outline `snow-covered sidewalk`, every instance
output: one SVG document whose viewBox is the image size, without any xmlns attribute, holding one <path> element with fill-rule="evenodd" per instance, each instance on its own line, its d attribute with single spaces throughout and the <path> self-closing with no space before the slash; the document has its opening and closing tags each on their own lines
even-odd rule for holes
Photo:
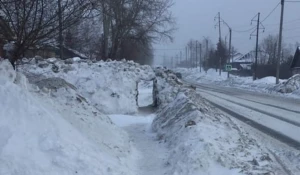
<svg viewBox="0 0 300 175">
<path fill-rule="evenodd" d="M 136 115 L 138 116 L 126 115 L 110 115 L 110 117 L 115 124 L 123 128 L 127 131 L 132 142 L 135 147 L 139 153 L 139 156 L 137 157 L 138 165 L 136 174 L 145 175 L 164 175 L 166 167 L 166 158 L 168 155 L 168 151 L 163 143 L 159 142 L 156 136 L 156 133 L 152 131 L 151 126 L 152 122 L 155 117 L 155 114 L 151 114 L 147 116 Z"/>
</svg>

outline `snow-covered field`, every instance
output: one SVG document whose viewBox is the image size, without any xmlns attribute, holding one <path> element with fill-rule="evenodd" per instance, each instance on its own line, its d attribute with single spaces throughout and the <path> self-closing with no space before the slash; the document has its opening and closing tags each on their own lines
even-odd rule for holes
<svg viewBox="0 0 300 175">
<path fill-rule="evenodd" d="M 174 70 L 177 72 L 183 73 L 182 74 L 185 80 L 188 80 L 192 82 L 195 82 L 207 84 L 215 84 L 220 86 L 233 87 L 242 89 L 246 89 L 252 91 L 260 92 L 265 93 L 272 93 L 274 94 L 287 96 L 291 97 L 300 98 L 300 86 L 296 84 L 295 83 L 291 84 L 293 91 L 292 91 L 288 93 L 282 93 L 282 91 L 275 85 L 276 79 L 275 77 L 267 77 L 253 81 L 253 77 L 243 77 L 232 75 L 231 74 L 229 79 L 227 76 L 227 72 L 222 72 L 220 77 L 219 72 L 218 70 L 217 73 L 215 69 L 209 69 L 206 74 L 206 72 L 205 71 L 199 72 L 199 69 L 194 69 L 178 68 Z M 278 86 L 282 87 L 283 85 L 287 80 L 280 80 L 280 85 Z"/>
</svg>

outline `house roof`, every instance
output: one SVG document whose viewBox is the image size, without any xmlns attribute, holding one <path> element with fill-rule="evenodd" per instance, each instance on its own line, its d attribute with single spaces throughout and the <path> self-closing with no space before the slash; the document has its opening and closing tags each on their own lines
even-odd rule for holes
<svg viewBox="0 0 300 175">
<path fill-rule="evenodd" d="M 296 50 L 293 60 L 291 66 L 292 70 L 294 68 L 300 68 L 300 48 L 299 46 Z"/>
<path fill-rule="evenodd" d="M 255 51 L 251 51 L 246 54 L 242 55 L 237 55 L 235 58 L 234 56 L 233 62 L 240 63 L 253 63 L 255 60 Z M 259 60 L 264 57 L 268 56 L 267 54 L 261 51 L 258 51 L 258 60 Z"/>
</svg>

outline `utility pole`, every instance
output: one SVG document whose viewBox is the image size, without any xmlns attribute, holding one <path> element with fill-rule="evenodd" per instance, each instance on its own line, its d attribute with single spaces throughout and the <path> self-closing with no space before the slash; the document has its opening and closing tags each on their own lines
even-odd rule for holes
<svg viewBox="0 0 300 175">
<path fill-rule="evenodd" d="M 180 51 L 180 65 L 182 65 L 182 51 Z"/>
<path fill-rule="evenodd" d="M 229 42 L 229 55 L 228 62 L 229 64 L 232 56 L 232 53 L 230 52 L 232 52 L 231 48 L 232 50 L 231 46 L 232 36 L 232 30 L 230 27 L 229 30 L 230 35 Z M 228 73 L 228 79 L 230 76 L 230 71 L 228 70 L 227 69 Z"/>
<path fill-rule="evenodd" d="M 196 52 L 196 56 L 195 60 L 197 60 L 195 61 L 196 65 L 196 69 L 198 64 L 197 62 L 198 62 L 198 41 L 195 41 L 196 47 L 195 45 Z"/>
<path fill-rule="evenodd" d="M 61 0 L 58 0 L 58 9 L 59 25 L 59 43 L 60 53 L 59 51 L 60 55 L 60 59 L 63 59 L 63 32 L 62 15 L 63 15 L 62 13 Z"/>
<path fill-rule="evenodd" d="M 280 68 L 281 57 L 282 41 L 282 33 L 283 23 L 284 9 L 284 5 L 285 1 L 283 0 L 281 0 L 281 13 L 280 22 L 279 37 L 278 49 L 277 58 L 277 62 L 276 77 L 276 84 L 279 84 L 279 80 Z"/>
<path fill-rule="evenodd" d="M 175 61 L 176 61 L 175 68 L 177 68 L 179 64 L 179 58 L 178 54 L 176 54 Z"/>
<path fill-rule="evenodd" d="M 186 45 L 186 63 L 185 64 L 187 69 L 188 63 L 188 49 Z"/>
<path fill-rule="evenodd" d="M 256 80 L 257 78 L 257 74 L 258 58 L 258 46 L 259 36 L 260 24 L 261 26 L 260 19 L 260 13 L 258 13 L 251 21 L 251 25 L 253 21 L 256 21 L 257 22 L 256 33 L 256 35 L 252 34 L 256 31 L 254 30 L 250 35 L 250 40 L 251 38 L 251 36 L 256 36 L 256 44 L 255 59 L 254 67 L 253 80 Z M 254 19 L 257 17 L 257 20 Z"/>
<path fill-rule="evenodd" d="M 193 68 L 193 64 L 192 53 L 192 43 L 190 43 L 189 48 L 189 52 L 190 66 L 191 70 Z"/>
<path fill-rule="evenodd" d="M 221 22 L 220 11 L 218 14 L 219 31 L 219 41 L 220 47 L 222 45 L 221 40 Z M 220 57 L 219 60 L 220 58 L 219 63 L 219 74 L 221 77 L 221 69 L 222 59 L 220 55 Z"/>
<path fill-rule="evenodd" d="M 200 71 L 201 73 L 202 69 L 201 66 L 202 68 L 201 62 L 202 64 L 201 58 L 202 60 L 202 44 L 200 42 L 200 52 L 199 63 Z"/>
<path fill-rule="evenodd" d="M 258 64 L 257 66 L 258 58 L 258 48 L 259 34 L 260 19 L 260 13 L 258 13 L 257 25 L 257 29 L 256 42 L 256 46 L 255 61 L 255 73 L 254 80 L 258 79 L 257 78 L 257 68 Z"/>
<path fill-rule="evenodd" d="M 208 40 L 205 36 L 204 38 L 206 42 L 206 48 L 205 61 L 205 71 L 207 74 L 207 68 L 208 62 L 207 64 L 209 54 L 208 51 Z"/>
</svg>

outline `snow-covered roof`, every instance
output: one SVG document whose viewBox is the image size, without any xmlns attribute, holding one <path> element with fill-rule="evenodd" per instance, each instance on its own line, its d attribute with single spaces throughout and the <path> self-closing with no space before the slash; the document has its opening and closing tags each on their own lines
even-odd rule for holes
<svg viewBox="0 0 300 175">
<path fill-rule="evenodd" d="M 233 62 L 253 62 L 254 59 L 252 58 L 254 58 L 252 52 L 250 52 L 244 55 L 235 57 L 233 60 Z"/>
<path fill-rule="evenodd" d="M 234 58 L 233 61 L 234 62 L 254 62 L 255 60 L 255 51 L 251 51 L 239 57 Z M 259 51 L 258 54 L 258 60 L 259 60 L 264 57 L 268 57 L 268 54 L 265 53 L 261 51 Z"/>
</svg>

